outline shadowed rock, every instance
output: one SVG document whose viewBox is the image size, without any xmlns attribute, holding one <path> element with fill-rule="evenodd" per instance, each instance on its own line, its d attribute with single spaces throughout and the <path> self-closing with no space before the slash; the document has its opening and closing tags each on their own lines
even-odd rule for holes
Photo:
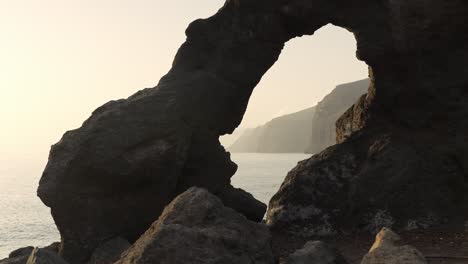
<svg viewBox="0 0 468 264">
<path fill-rule="evenodd" d="M 274 264 L 271 246 L 269 230 L 262 224 L 258 224 L 250 221 L 232 209 L 224 207 L 221 201 L 215 196 L 200 188 L 191 188 L 180 195 L 166 207 L 159 219 L 135 243 L 116 264 L 143 264 L 148 263 L 171 264 L 183 264 L 187 263 L 198 264 L 213 264 L 217 263 L 230 264 L 246 263 L 257 264 Z"/>
<path fill-rule="evenodd" d="M 285 264 L 347 264 L 347 262 L 341 254 L 337 250 L 337 249 L 320 241 L 309 241 L 303 248 L 296 251 L 292 254 L 286 259 Z"/>
<path fill-rule="evenodd" d="M 43 249 L 35 248 L 32 252 L 28 259 L 26 264 L 67 264 L 67 262 L 61 258 L 58 254 L 52 251 L 45 249 Z"/>
<path fill-rule="evenodd" d="M 29 247 L 20 248 L 11 252 L 8 257 L 10 258 L 14 258 L 24 256 L 29 256 L 32 252 L 34 249 L 35 248 L 31 246 L 27 246 Z"/>
<path fill-rule="evenodd" d="M 118 237 L 107 242 L 96 248 L 87 264 L 111 264 L 115 262 L 120 259 L 122 253 L 128 249 L 131 245 L 129 242 L 122 238 Z"/>
<path fill-rule="evenodd" d="M 361 97 L 337 122 L 337 144 L 306 160 L 301 162 L 287 176 L 280 189 L 270 201 L 267 220 L 270 227 L 294 231 L 307 229 L 306 235 L 331 235 L 341 232 L 368 231 L 374 233 L 384 227 L 391 227 L 396 230 L 435 228 L 445 230 L 464 230 L 464 224 L 468 218 L 468 68 L 464 66 L 468 63 L 468 24 L 462 21 L 468 11 L 468 3 L 464 1 L 401 1 L 373 1 L 374 5 L 364 1 L 354 11 L 360 10 L 369 15 L 362 16 L 355 14 L 355 21 L 341 20 L 356 35 L 359 57 L 369 63 L 371 83 L 367 95 Z M 366 26 L 362 24 L 365 20 L 371 23 Z"/>
</svg>

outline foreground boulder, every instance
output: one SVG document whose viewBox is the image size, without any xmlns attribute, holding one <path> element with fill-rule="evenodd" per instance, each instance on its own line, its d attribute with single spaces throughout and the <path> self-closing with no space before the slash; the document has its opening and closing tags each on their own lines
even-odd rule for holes
<svg viewBox="0 0 468 264">
<path fill-rule="evenodd" d="M 149 263 L 168 264 L 213 264 L 217 263 L 230 264 L 246 263 L 257 264 L 274 264 L 271 248 L 270 234 L 266 226 L 249 221 L 244 217 L 232 209 L 224 207 L 220 199 L 203 189 L 197 188 L 192 188 L 179 196 L 167 206 L 158 220 L 151 226 L 149 230 L 138 239 L 130 249 L 125 252 L 118 264 L 145 264 Z"/>
<path fill-rule="evenodd" d="M 411 246 L 407 245 L 397 245 L 400 241 L 400 237 L 389 229 L 384 228 L 376 237 L 375 242 L 367 255 L 363 259 L 362 264 L 426 264 L 427 262 L 422 254 L 415 248 Z"/>
<path fill-rule="evenodd" d="M 11 252 L 8 257 L 11 258 L 15 258 L 24 256 L 28 256 L 32 253 L 35 248 L 31 246 L 27 246 L 29 247 L 25 247 L 17 249 Z"/>
<path fill-rule="evenodd" d="M 309 241 L 303 248 L 296 251 L 288 257 L 284 263 L 287 264 L 347 264 L 347 262 L 343 256 L 339 253 L 337 249 L 323 242 L 319 241 Z"/>
<path fill-rule="evenodd" d="M 31 246 L 20 248 L 15 250 L 10 253 L 7 259 L 0 260 L 0 264 L 26 264 L 28 261 L 33 252 L 37 252 L 40 250 L 45 250 L 53 254 L 57 255 L 59 250 L 58 248 L 60 244 L 56 242 L 48 246 L 43 248 L 38 249 Z"/>
</svg>

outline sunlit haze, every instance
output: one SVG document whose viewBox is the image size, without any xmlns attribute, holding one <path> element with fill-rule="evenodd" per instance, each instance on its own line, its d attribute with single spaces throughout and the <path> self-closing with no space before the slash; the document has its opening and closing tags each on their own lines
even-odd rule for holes
<svg viewBox="0 0 468 264">
<path fill-rule="evenodd" d="M 27 167 L 30 162 L 45 162 L 50 145 L 57 142 L 65 131 L 79 127 L 95 108 L 110 100 L 128 97 L 142 88 L 154 87 L 162 76 L 169 70 L 173 57 L 185 38 L 184 31 L 189 23 L 198 18 L 208 17 L 223 5 L 222 0 L 181 1 L 141 0 L 137 1 L 125 0 L 0 0 L 0 85 L 2 100 L 0 107 L 0 118 L 2 125 L 0 132 L 0 174 L 9 173 L 11 168 Z M 277 64 L 269 71 L 253 94 L 242 127 L 252 127 L 264 123 L 274 117 L 313 106 L 338 84 L 367 78 L 367 66 L 355 58 L 356 43 L 353 35 L 345 30 L 330 25 L 317 32 L 315 36 L 295 39 L 288 43 Z"/>
</svg>

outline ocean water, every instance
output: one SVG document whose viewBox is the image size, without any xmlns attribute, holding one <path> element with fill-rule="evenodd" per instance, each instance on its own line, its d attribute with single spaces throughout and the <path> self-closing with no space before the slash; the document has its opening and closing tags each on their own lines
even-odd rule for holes
<svg viewBox="0 0 468 264">
<path fill-rule="evenodd" d="M 42 168 L 42 163 L 28 170 L 14 169 L 3 171 L 0 175 L 0 259 L 5 258 L 12 250 L 26 246 L 46 246 L 60 240 L 59 235 L 51 216 L 50 211 L 36 196 L 36 191 Z M 241 188 L 251 193 L 258 199 L 267 204 L 269 200 L 278 189 L 287 173 L 291 169 L 301 160 L 307 159 L 311 155 L 299 154 L 268 154 L 246 153 L 232 153 L 232 159 L 240 166 L 232 181 L 233 185 Z M 13 173 L 20 170 L 22 173 Z"/>
</svg>

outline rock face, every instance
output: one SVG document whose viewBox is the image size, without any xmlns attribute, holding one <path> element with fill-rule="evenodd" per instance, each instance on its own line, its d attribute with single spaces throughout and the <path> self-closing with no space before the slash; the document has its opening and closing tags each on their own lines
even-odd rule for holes
<svg viewBox="0 0 468 264">
<path fill-rule="evenodd" d="M 311 134 L 308 142 L 309 146 L 305 152 L 315 154 L 324 150 L 324 149 L 337 143 L 336 138 L 336 122 L 360 97 L 366 93 L 369 86 L 369 80 L 367 79 L 345 84 L 343 84 L 338 86 L 320 102 L 316 105 L 316 110 L 311 122 Z"/>
<path fill-rule="evenodd" d="M 328 245 L 323 242 L 319 241 L 310 241 L 301 249 L 298 250 L 292 254 L 286 259 L 285 264 L 347 264 L 347 262 L 341 254 L 335 248 Z"/>
<path fill-rule="evenodd" d="M 244 263 L 259 264 L 273 264 L 274 260 L 271 250 L 271 240 L 269 232 L 265 225 L 252 222 L 230 208 L 226 208 L 218 198 L 203 189 L 193 187 L 180 195 L 166 207 L 159 219 L 136 242 L 123 256 L 116 264 L 158 263 L 163 264 L 183 264 L 187 263 L 200 264 L 213 264 L 217 263 L 230 264 Z"/>
<path fill-rule="evenodd" d="M 361 264 L 426 264 L 427 262 L 422 254 L 418 250 L 411 246 L 407 245 L 398 245 L 399 240 L 400 242 L 400 237 L 392 231 L 385 228 L 376 236 L 376 240 L 374 244 L 367 255 L 362 260 Z"/>
<path fill-rule="evenodd" d="M 461 20 L 468 10 L 468 3 L 461 1 L 374 1 L 374 5 L 364 1 L 355 11 L 362 10 L 366 15 L 352 22 L 340 20 L 339 26 L 350 23 L 348 28 L 355 33 L 358 43 L 358 56 L 369 64 L 371 83 L 368 94 L 364 96 L 337 121 L 337 139 L 340 144 L 330 148 L 301 163 L 289 173 L 280 189 L 270 202 L 268 217 L 269 225 L 277 228 L 286 227 L 294 232 L 294 226 L 308 227 L 310 234 L 332 234 L 343 231 L 375 231 L 384 226 L 391 227 L 397 230 L 435 227 L 447 230 L 462 230 L 465 222 L 468 218 L 468 154 L 468 68 L 463 66 L 468 63 L 468 25 Z M 364 20 L 372 22 L 366 26 L 362 24 Z"/>
<path fill-rule="evenodd" d="M 219 142 L 218 137 L 232 132 L 240 124 L 252 91 L 263 75 L 276 61 L 286 41 L 298 36 L 313 34 L 319 28 L 329 23 L 346 28 L 355 34 L 358 45 L 357 56 L 370 66 L 371 85 L 367 96 L 363 97 L 338 121 L 337 140 L 342 144 L 313 157 L 293 170 L 271 203 L 268 221 L 273 227 L 303 221 L 332 229 L 359 228 L 373 215 L 384 209 L 393 220 L 395 227 L 402 228 L 413 222 L 417 227 L 433 219 L 430 226 L 461 227 L 467 218 L 468 120 L 468 53 L 465 48 L 468 41 L 466 17 L 468 6 L 466 0 L 362 0 L 357 4 L 351 1 L 251 0 L 228 0 L 216 15 L 192 23 L 186 31 L 187 40 L 180 49 L 169 72 L 155 88 L 143 90 L 125 100 L 112 101 L 97 109 L 79 129 L 68 132 L 51 150 L 48 163 L 40 182 L 38 195 L 51 211 L 62 237 L 60 254 L 72 263 L 85 262 L 100 244 L 119 236 L 133 242 L 148 228 L 172 199 L 192 186 L 200 186 L 221 197 L 230 197 L 224 204 L 242 211 L 255 212 L 255 220 L 260 220 L 266 206 L 230 186 L 230 177 L 236 172 L 236 166 Z M 243 205 L 237 204 L 236 193 Z"/>
<path fill-rule="evenodd" d="M 248 130 L 232 145 L 227 149 L 232 152 L 255 153 L 302 153 L 305 151 L 305 147 L 309 140 L 312 129 L 310 122 L 315 114 L 315 106 L 295 113 L 279 117 L 274 119 L 262 126 Z"/>
</svg>

